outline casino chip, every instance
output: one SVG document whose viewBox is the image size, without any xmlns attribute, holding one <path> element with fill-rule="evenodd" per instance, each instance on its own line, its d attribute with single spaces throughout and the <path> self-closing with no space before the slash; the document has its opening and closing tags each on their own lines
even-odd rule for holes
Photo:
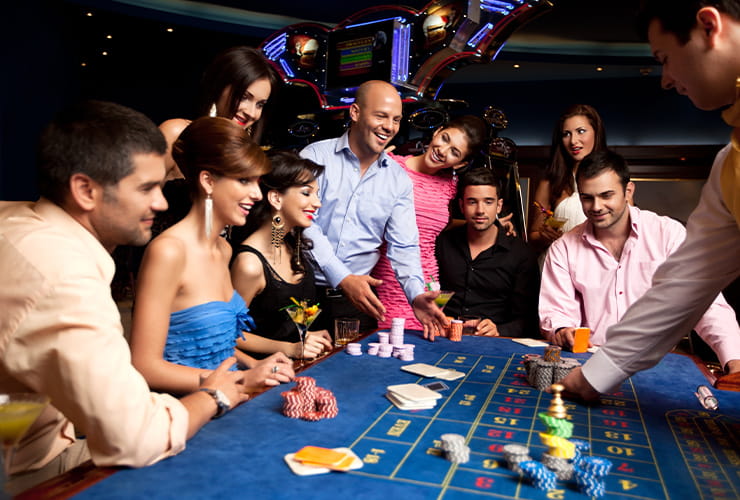
<svg viewBox="0 0 740 500">
<path fill-rule="evenodd" d="M 445 450 L 445 457 L 450 461 L 454 463 L 461 463 L 463 464 L 468 462 L 470 458 L 470 448 L 465 443 L 465 436 L 450 433 L 441 435 L 441 447 L 444 452 Z"/>
<path fill-rule="evenodd" d="M 286 417 L 306 420 L 311 421 L 317 421 L 326 418 L 335 418 L 338 414 L 338 407 L 336 398 L 330 390 L 316 386 L 315 379 L 305 376 L 295 378 L 296 387 L 288 391 L 282 392 L 283 404 L 282 409 L 283 413 Z"/>
</svg>

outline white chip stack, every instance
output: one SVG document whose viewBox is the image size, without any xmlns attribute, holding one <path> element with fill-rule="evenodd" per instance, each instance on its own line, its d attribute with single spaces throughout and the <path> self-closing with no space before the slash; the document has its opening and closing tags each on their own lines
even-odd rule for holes
<svg viewBox="0 0 740 500">
<path fill-rule="evenodd" d="M 389 338 L 390 343 L 394 346 L 402 346 L 404 343 L 404 338 L 405 318 L 393 318 L 392 320 L 390 333 Z"/>
<path fill-rule="evenodd" d="M 360 343 L 349 343 L 345 346 L 345 350 L 347 354 L 354 356 L 358 356 L 362 355 L 362 347 Z"/>
</svg>

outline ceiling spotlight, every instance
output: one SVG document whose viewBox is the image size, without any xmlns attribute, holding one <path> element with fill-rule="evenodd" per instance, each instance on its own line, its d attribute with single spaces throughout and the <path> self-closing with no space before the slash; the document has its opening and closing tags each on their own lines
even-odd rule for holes
<svg viewBox="0 0 740 500">
<path fill-rule="evenodd" d="M 112 35 L 108 35 L 107 34 L 106 39 L 112 39 Z"/>
<path fill-rule="evenodd" d="M 108 54 L 108 52 L 107 51 L 103 51 L 100 53 L 104 56 L 107 56 Z"/>
<path fill-rule="evenodd" d="M 520 68 L 520 65 L 519 64 L 515 64 L 514 63 L 513 68 L 518 69 Z"/>
<path fill-rule="evenodd" d="M 165 30 L 169 33 L 175 32 L 174 31 L 174 29 L 172 28 L 168 28 Z"/>
<path fill-rule="evenodd" d="M 603 71 L 604 69 L 605 68 L 598 66 L 600 67 L 596 67 L 596 71 L 599 72 Z"/>
<path fill-rule="evenodd" d="M 81 65 L 82 67 L 86 67 L 87 65 L 87 63 L 86 62 L 82 62 Z"/>
<path fill-rule="evenodd" d="M 92 17 L 93 15 L 93 13 L 91 12 L 87 12 L 86 15 L 88 17 Z"/>
</svg>

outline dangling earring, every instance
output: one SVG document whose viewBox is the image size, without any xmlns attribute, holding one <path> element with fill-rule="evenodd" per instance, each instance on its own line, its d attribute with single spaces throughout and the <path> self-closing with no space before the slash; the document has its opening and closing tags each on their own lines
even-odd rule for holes
<svg viewBox="0 0 740 500">
<path fill-rule="evenodd" d="M 279 264 L 281 260 L 281 246 L 283 242 L 284 236 L 284 223 L 279 215 L 275 215 L 272 219 L 272 224 L 271 243 L 274 248 L 273 261 L 274 264 Z"/>
<path fill-rule="evenodd" d="M 213 201 L 211 197 L 211 194 L 207 194 L 207 198 L 205 200 L 205 231 L 206 237 L 210 237 L 212 231 L 213 223 Z"/>
<path fill-rule="evenodd" d="M 250 126 L 246 128 L 246 132 L 249 137 L 252 137 L 253 135 L 253 126 L 250 125 Z"/>
<path fill-rule="evenodd" d="M 217 107 L 215 103 L 213 103 L 209 110 L 209 112 L 208 116 L 211 117 L 217 117 Z"/>
</svg>

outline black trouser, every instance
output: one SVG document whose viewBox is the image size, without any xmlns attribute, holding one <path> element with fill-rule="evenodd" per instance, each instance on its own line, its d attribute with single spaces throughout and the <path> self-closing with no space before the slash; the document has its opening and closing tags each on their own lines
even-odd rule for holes
<svg viewBox="0 0 740 500">
<path fill-rule="evenodd" d="M 361 334 L 371 332 L 377 330 L 377 320 L 357 309 L 347 297 L 343 294 L 341 290 L 322 286 L 317 286 L 317 300 L 322 311 L 310 329 L 315 330 L 325 329 L 329 331 L 334 340 L 334 320 L 338 318 L 352 318 L 361 320 L 359 330 Z"/>
</svg>

